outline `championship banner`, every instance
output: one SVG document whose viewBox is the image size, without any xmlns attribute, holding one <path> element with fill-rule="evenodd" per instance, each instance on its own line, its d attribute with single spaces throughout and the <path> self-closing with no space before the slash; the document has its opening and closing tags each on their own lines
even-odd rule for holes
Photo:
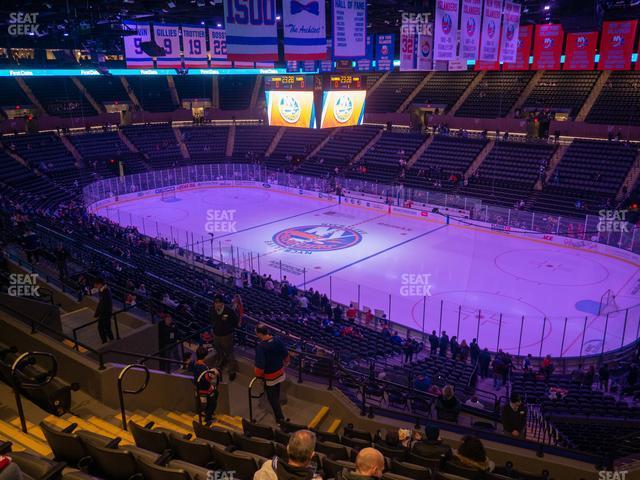
<svg viewBox="0 0 640 480">
<path fill-rule="evenodd" d="M 595 65 L 595 57 L 597 46 L 598 32 L 573 32 L 567 34 L 565 53 L 565 61 L 563 67 L 564 70 L 593 70 Z"/>
<path fill-rule="evenodd" d="M 325 4 L 324 0 L 283 0 L 284 60 L 324 60 L 326 56 L 326 25 Z"/>
<path fill-rule="evenodd" d="M 313 91 L 265 91 L 267 107 L 268 125 L 273 126 L 296 127 L 309 128 L 316 128 L 316 120 Z"/>
<path fill-rule="evenodd" d="M 127 68 L 153 68 L 154 65 L 152 57 L 143 52 L 141 47 L 141 43 L 151 41 L 150 26 L 147 24 L 138 24 L 130 22 L 124 22 L 125 27 L 133 31 L 137 31 L 135 35 L 127 35 L 123 37 L 125 50 L 125 55 Z"/>
<path fill-rule="evenodd" d="M 437 0 L 436 5 L 433 46 L 434 52 L 433 58 L 437 60 L 451 60 L 456 57 L 457 43 L 458 20 L 459 0 Z"/>
<path fill-rule="evenodd" d="M 333 0 L 332 4 L 333 8 L 333 54 L 335 59 L 352 59 L 365 56 L 366 50 L 366 10 L 367 4 L 366 0 Z"/>
<path fill-rule="evenodd" d="M 329 128 L 362 125 L 364 116 L 365 107 L 366 91 L 362 90 L 341 90 L 339 91 L 325 91 L 323 95 L 323 101 L 320 128 Z"/>
<path fill-rule="evenodd" d="M 638 20 L 629 20 L 627 21 L 606 21 L 603 23 L 602 34 L 600 44 L 600 59 L 598 63 L 598 70 L 629 70 L 631 66 L 631 57 L 633 50 Z"/>
<path fill-rule="evenodd" d="M 208 60 L 206 44 L 207 44 L 207 37 L 205 27 L 182 26 L 182 32 L 184 59 L 185 68 L 208 68 Z"/>
<path fill-rule="evenodd" d="M 227 55 L 230 60 L 261 61 L 278 61 L 278 39 L 276 19 L 276 0 L 235 0 L 224 2 L 225 25 L 226 29 Z"/>
<path fill-rule="evenodd" d="M 543 24 L 541 25 L 536 25 L 535 31 L 534 48 L 534 53 L 533 70 L 559 70 L 561 65 L 561 59 L 564 35 L 563 27 L 559 24 Z"/>
<path fill-rule="evenodd" d="M 373 66 L 373 51 L 374 35 L 367 35 L 366 52 L 365 57 L 355 60 L 356 65 L 354 69 L 358 72 L 367 72 L 372 70 Z"/>
<path fill-rule="evenodd" d="M 158 68 L 182 68 L 182 64 L 180 44 L 179 25 L 170 25 L 162 24 L 160 25 L 154 25 L 154 42 L 165 50 L 165 55 L 157 57 L 157 64 Z"/>
<path fill-rule="evenodd" d="M 226 33 L 224 28 L 217 28 L 209 27 L 209 42 L 211 61 L 211 68 L 231 68 L 232 62 L 228 60 L 227 56 L 226 37 Z"/>
<path fill-rule="evenodd" d="M 503 18 L 504 18 L 501 36 L 500 54 L 499 55 L 500 61 L 504 63 L 515 63 L 516 59 L 519 36 L 519 28 L 521 9 L 520 5 L 509 0 L 505 0 Z"/>
<path fill-rule="evenodd" d="M 419 33 L 416 52 L 417 57 L 416 64 L 416 70 L 423 71 L 430 71 L 434 69 L 433 35 L 429 33 Z M 444 70 L 446 70 L 445 66 Z"/>
<path fill-rule="evenodd" d="M 484 5 L 484 13 L 482 25 L 479 60 L 486 62 L 497 62 L 499 53 L 501 24 L 502 10 L 502 0 L 485 0 Z"/>
<path fill-rule="evenodd" d="M 516 59 L 514 63 L 506 63 L 502 65 L 503 70 L 529 70 L 529 63 L 532 45 L 533 25 L 521 25 L 519 28 L 518 41 L 517 46 Z"/>
<path fill-rule="evenodd" d="M 376 71 L 389 71 L 393 70 L 393 65 L 395 45 L 395 36 L 392 34 L 378 34 L 376 41 Z"/>
<path fill-rule="evenodd" d="M 312 60 L 308 60 L 301 62 L 302 64 L 302 71 L 305 72 L 315 72 L 316 70 L 316 62 Z"/>
<path fill-rule="evenodd" d="M 462 9 L 460 31 L 461 31 L 460 54 L 460 58 L 466 60 L 470 59 L 474 60 L 478 58 L 478 54 L 480 38 L 482 11 L 482 0 L 462 0 Z"/>
</svg>

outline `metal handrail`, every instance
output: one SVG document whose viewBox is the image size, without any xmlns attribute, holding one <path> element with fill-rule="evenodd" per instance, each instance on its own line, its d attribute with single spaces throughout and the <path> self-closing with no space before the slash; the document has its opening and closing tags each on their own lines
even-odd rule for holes
<svg viewBox="0 0 640 480">
<path fill-rule="evenodd" d="M 45 352 L 34 351 L 32 352 L 26 352 L 17 357 L 11 367 L 11 380 L 22 430 L 25 434 L 28 433 L 20 392 L 20 388 L 40 388 L 49 384 L 56 377 L 58 366 L 57 359 L 52 354 Z M 31 359 L 35 360 L 38 356 L 50 359 L 52 366 L 44 380 L 40 382 L 33 381 L 29 382 L 24 382 L 19 376 L 27 377 L 21 372 L 21 367 L 27 364 L 27 359 Z"/>
<path fill-rule="evenodd" d="M 123 430 L 127 431 L 126 411 L 124 401 L 124 394 L 137 395 L 146 389 L 149 383 L 150 377 L 150 371 L 145 365 L 137 364 L 130 364 L 122 369 L 118 376 L 117 383 Z M 123 380 L 126 373 L 132 369 L 143 370 L 145 373 L 145 379 L 142 385 L 136 389 L 130 390 L 123 390 Z"/>
<path fill-rule="evenodd" d="M 78 351 L 77 342 L 77 335 L 78 331 L 82 330 L 85 328 L 95 324 L 100 320 L 96 319 L 91 321 L 90 321 L 81 325 L 77 327 L 72 330 L 72 334 L 74 339 L 74 348 Z M 115 312 L 112 312 L 111 317 L 114 323 L 116 332 L 116 339 L 120 339 L 118 319 L 117 321 L 117 315 L 124 312 L 126 312 L 131 309 L 124 306 L 124 308 Z"/>
</svg>

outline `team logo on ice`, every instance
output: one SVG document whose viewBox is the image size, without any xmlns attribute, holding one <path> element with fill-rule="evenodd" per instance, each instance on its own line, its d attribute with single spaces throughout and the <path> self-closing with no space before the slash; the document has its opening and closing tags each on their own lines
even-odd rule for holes
<svg viewBox="0 0 640 480">
<path fill-rule="evenodd" d="M 343 94 L 337 98 L 334 104 L 334 117 L 338 123 L 346 123 L 351 117 L 353 113 L 353 102 L 348 94 Z"/>
<path fill-rule="evenodd" d="M 282 118 L 283 118 L 285 122 L 293 124 L 299 120 L 301 113 L 301 108 L 299 103 L 293 96 L 289 95 L 284 95 L 281 99 L 278 106 L 278 109 Z"/>
<path fill-rule="evenodd" d="M 334 251 L 352 247 L 359 243 L 363 237 L 361 233 L 351 228 L 338 225 L 308 225 L 285 229 L 275 234 L 272 239 L 274 244 L 280 247 L 290 250 L 304 252 L 319 252 Z"/>
</svg>

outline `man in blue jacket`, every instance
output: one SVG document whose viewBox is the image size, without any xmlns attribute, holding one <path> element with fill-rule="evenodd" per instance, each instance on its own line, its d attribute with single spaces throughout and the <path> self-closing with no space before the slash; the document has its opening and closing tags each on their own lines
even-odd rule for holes
<svg viewBox="0 0 640 480">
<path fill-rule="evenodd" d="M 258 324 L 256 328 L 256 335 L 260 342 L 256 345 L 255 366 L 255 373 L 256 377 L 263 379 L 265 383 L 265 392 L 275 416 L 277 422 L 285 421 L 280 402 L 280 385 L 286 378 L 285 371 L 285 367 L 289 362 L 289 354 L 284 344 L 279 339 L 275 338 L 270 334 L 269 327 L 264 324 Z"/>
</svg>

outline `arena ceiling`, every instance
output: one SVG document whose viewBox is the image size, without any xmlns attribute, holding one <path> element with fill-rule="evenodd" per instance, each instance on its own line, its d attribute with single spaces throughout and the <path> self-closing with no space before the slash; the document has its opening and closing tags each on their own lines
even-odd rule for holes
<svg viewBox="0 0 640 480">
<path fill-rule="evenodd" d="M 88 44 L 99 50 L 109 50 L 111 46 L 120 43 L 121 32 L 118 27 L 124 19 L 136 19 L 171 23 L 214 24 L 222 22 L 223 14 L 222 0 L 39 0 L 3 0 L 0 4 L 0 46 L 14 47 L 86 48 Z M 562 22 L 567 19 L 575 19 L 578 13 L 587 21 L 600 13 L 600 18 L 630 18 L 640 16 L 640 0 L 523 0 L 523 23 Z M 435 0 L 368 0 L 369 32 L 374 33 L 388 33 L 398 31 L 403 12 L 433 12 Z M 13 38 L 6 33 L 11 12 L 38 12 L 39 37 Z M 331 2 L 327 1 L 327 10 Z"/>
</svg>

